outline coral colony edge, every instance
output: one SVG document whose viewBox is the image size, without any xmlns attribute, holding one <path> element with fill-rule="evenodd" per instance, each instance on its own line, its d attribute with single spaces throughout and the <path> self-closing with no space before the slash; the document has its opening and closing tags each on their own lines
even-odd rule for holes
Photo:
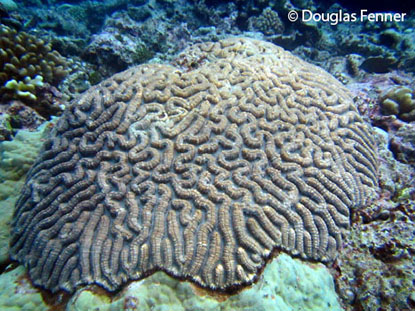
<svg viewBox="0 0 415 311">
<path fill-rule="evenodd" d="M 246 38 L 232 38 L 213 43 L 202 43 L 191 46 L 174 61 L 175 65 L 145 64 L 128 69 L 92 87 L 69 106 L 52 131 L 28 175 L 13 216 L 10 249 L 11 257 L 26 266 L 33 283 L 52 292 L 63 290 L 71 292 L 83 285 L 96 284 L 110 291 L 118 290 L 129 281 L 145 278 L 156 271 L 164 271 L 175 278 L 188 280 L 204 288 L 219 291 L 239 289 L 256 280 L 273 252 L 277 250 L 309 261 L 332 262 L 341 248 L 343 235 L 350 227 L 350 210 L 370 203 L 377 189 L 377 173 L 376 146 L 369 127 L 360 117 L 349 91 L 327 72 L 270 43 Z"/>
</svg>

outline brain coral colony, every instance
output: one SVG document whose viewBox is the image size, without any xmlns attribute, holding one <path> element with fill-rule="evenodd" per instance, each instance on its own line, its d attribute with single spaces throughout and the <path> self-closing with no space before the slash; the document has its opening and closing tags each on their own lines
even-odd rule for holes
<svg viewBox="0 0 415 311">
<path fill-rule="evenodd" d="M 42 40 L 32 35 L 22 31 L 17 31 L 4 25 L 0 25 L 0 92 L 0 101 L 5 102 L 11 99 L 17 99 L 31 106 L 41 114 L 47 117 L 51 112 L 42 100 L 39 96 L 39 89 L 46 83 L 56 86 L 63 78 L 67 73 L 65 66 L 65 61 L 58 52 L 52 50 L 50 44 L 46 43 Z"/>
<path fill-rule="evenodd" d="M 28 176 L 27 182 L 17 203 L 12 225 L 11 255 L 26 266 L 34 283 L 55 292 L 61 290 L 72 292 L 81 285 L 95 283 L 111 291 L 119 289 L 128 281 L 146 277 L 159 269 L 179 279 L 189 280 L 205 288 L 224 291 L 241 287 L 257 279 L 268 258 L 279 250 L 304 259 L 326 262 L 332 261 L 342 244 L 342 233 L 349 228 L 350 209 L 367 204 L 377 186 L 377 167 L 374 140 L 358 113 L 347 90 L 328 73 L 269 43 L 250 39 L 237 38 L 191 46 L 185 53 L 201 61 L 191 68 L 179 68 L 168 65 L 141 65 L 115 75 L 86 92 L 64 112 Z M 176 62 L 186 66 L 183 57 Z"/>
</svg>

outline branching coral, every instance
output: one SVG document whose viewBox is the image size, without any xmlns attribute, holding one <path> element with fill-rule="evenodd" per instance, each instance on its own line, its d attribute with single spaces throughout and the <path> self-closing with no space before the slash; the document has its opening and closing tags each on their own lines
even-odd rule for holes
<svg viewBox="0 0 415 311">
<path fill-rule="evenodd" d="M 26 102 L 32 102 L 36 100 L 37 87 L 41 86 L 45 82 L 55 86 L 64 78 L 67 73 L 65 68 L 66 62 L 62 56 L 57 51 L 53 51 L 50 44 L 32 35 L 22 31 L 18 31 L 0 24 L 0 101 L 16 98 Z"/>
</svg>

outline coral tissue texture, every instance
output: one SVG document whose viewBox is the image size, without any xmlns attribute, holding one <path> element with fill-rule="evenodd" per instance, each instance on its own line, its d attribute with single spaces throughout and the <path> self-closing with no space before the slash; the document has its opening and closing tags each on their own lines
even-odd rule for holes
<svg viewBox="0 0 415 311">
<path fill-rule="evenodd" d="M 349 209 L 366 204 L 376 187 L 376 164 L 374 143 L 368 129 L 358 114 L 347 91 L 326 72 L 269 43 L 247 39 L 236 38 L 192 46 L 182 55 L 193 55 L 193 67 L 186 70 L 167 65 L 142 65 L 120 73 L 92 88 L 68 108 L 58 123 L 29 174 L 14 215 L 11 246 L 12 257 L 26 266 L 34 283 L 54 291 L 62 289 L 72 291 L 80 284 L 95 283 L 114 291 L 129 280 L 142 278 L 158 270 L 212 289 L 227 290 L 254 282 L 274 249 L 307 259 L 326 261 L 333 259 L 341 244 L 341 232 L 349 226 Z"/>
</svg>

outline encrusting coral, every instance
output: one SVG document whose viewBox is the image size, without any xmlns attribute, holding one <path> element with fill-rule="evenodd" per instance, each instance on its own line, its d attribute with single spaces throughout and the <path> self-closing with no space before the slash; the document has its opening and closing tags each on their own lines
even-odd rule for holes
<svg viewBox="0 0 415 311">
<path fill-rule="evenodd" d="M 367 204 L 377 188 L 376 149 L 370 131 L 359 115 L 347 90 L 324 70 L 307 63 L 278 47 L 263 41 L 235 38 L 213 43 L 196 44 L 183 53 L 200 59 L 192 67 L 182 69 L 168 65 L 150 64 L 131 68 L 93 87 L 66 109 L 32 168 L 17 204 L 12 225 L 11 256 L 26 266 L 34 283 L 54 292 L 60 290 L 74 291 L 79 285 L 96 283 L 109 290 L 116 290 L 128 281 L 142 278 L 161 269 L 177 278 L 190 280 L 201 286 L 216 290 L 231 290 L 254 282 L 268 260 L 277 250 L 306 259 L 326 262 L 333 259 L 342 243 L 341 233 L 348 228 L 350 209 Z"/>
<path fill-rule="evenodd" d="M 36 100 L 36 86 L 42 86 L 44 81 L 52 85 L 56 85 L 64 78 L 67 73 L 65 66 L 66 62 L 58 52 L 51 49 L 51 45 L 36 37 L 23 31 L 18 31 L 4 25 L 0 25 L 0 101 L 16 98 L 27 102 L 32 102 Z"/>
<path fill-rule="evenodd" d="M 12 141 L 0 141 L 0 214 L 2 215 L 0 221 L 0 266 L 5 264 L 9 258 L 8 250 L 10 227 L 13 212 L 13 208 L 18 197 L 21 189 L 25 181 L 25 176 L 33 164 L 42 145 L 42 140 L 47 134 L 51 125 L 51 122 L 46 122 L 35 131 L 23 130 L 19 130 Z"/>
</svg>

